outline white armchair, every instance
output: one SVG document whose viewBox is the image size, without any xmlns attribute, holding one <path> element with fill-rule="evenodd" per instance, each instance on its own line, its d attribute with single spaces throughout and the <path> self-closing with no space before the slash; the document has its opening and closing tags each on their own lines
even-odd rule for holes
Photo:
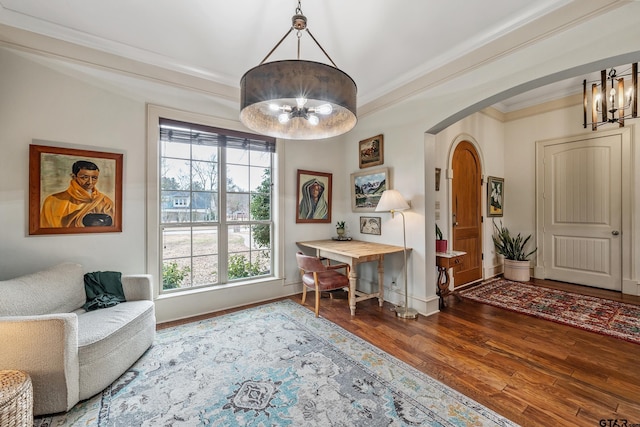
<svg viewBox="0 0 640 427">
<path fill-rule="evenodd" d="M 127 302 L 108 308 L 87 312 L 81 308 L 85 302 L 84 275 L 81 265 L 65 263 L 37 273 L 6 281 L 0 281 L 0 369 L 15 369 L 26 371 L 32 379 L 34 399 L 34 415 L 67 411 L 79 401 L 91 397 L 104 389 L 129 368 L 146 350 L 153 342 L 155 334 L 155 313 L 152 298 L 151 278 L 147 275 L 123 276 L 122 283 Z"/>
</svg>

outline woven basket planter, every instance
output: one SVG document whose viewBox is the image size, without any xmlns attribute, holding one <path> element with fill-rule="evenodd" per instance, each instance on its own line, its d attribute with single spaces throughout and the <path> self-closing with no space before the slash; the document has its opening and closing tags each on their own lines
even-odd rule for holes
<svg viewBox="0 0 640 427">
<path fill-rule="evenodd" d="M 25 372 L 14 370 L 0 370 L 0 426 L 5 427 L 33 427 L 33 392 L 31 379 Z"/>
</svg>

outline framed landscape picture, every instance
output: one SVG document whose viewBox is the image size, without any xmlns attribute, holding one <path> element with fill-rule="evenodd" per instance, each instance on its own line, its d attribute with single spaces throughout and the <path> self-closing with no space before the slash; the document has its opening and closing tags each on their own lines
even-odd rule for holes
<svg viewBox="0 0 640 427">
<path fill-rule="evenodd" d="M 382 134 L 363 140 L 359 142 L 359 168 L 364 168 L 381 165 L 384 163 L 383 136 Z"/>
<path fill-rule="evenodd" d="M 122 232 L 122 194 L 123 154 L 30 144 L 29 149 L 29 235 Z"/>
<path fill-rule="evenodd" d="M 490 217 L 503 217 L 504 193 L 504 179 L 502 178 L 493 177 L 489 176 L 487 182 L 487 215 Z"/>
<path fill-rule="evenodd" d="M 297 199 L 296 203 L 297 207 L 296 223 L 331 223 L 332 185 L 332 174 L 305 170 L 297 170 Z"/>
<path fill-rule="evenodd" d="M 388 168 L 375 169 L 377 170 L 365 171 L 351 174 L 351 197 L 352 211 L 357 212 L 374 212 L 381 197 L 383 191 L 387 189 L 391 188 Z"/>
</svg>

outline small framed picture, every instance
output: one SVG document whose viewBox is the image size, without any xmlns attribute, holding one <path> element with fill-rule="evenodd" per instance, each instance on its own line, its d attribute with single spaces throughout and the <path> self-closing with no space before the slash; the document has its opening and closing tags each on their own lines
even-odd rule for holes
<svg viewBox="0 0 640 427">
<path fill-rule="evenodd" d="M 382 134 L 363 140 L 359 142 L 359 168 L 364 168 L 381 165 L 384 163 L 383 143 L 383 135 Z"/>
<path fill-rule="evenodd" d="M 38 145 L 32 144 L 29 148 L 29 235 L 122 232 L 122 194 L 123 154 Z"/>
<path fill-rule="evenodd" d="M 297 170 L 297 206 L 296 223 L 331 223 L 332 186 L 332 174 L 305 170 Z"/>
<path fill-rule="evenodd" d="M 504 178 L 493 177 L 489 176 L 487 182 L 487 215 L 490 217 L 503 217 L 504 193 Z"/>
<path fill-rule="evenodd" d="M 374 217 L 360 216 L 360 232 L 363 234 L 381 235 L 381 217 Z"/>
<path fill-rule="evenodd" d="M 353 212 L 374 212 L 383 192 L 391 187 L 388 167 L 374 170 L 359 172 L 351 174 L 351 203 Z"/>
</svg>

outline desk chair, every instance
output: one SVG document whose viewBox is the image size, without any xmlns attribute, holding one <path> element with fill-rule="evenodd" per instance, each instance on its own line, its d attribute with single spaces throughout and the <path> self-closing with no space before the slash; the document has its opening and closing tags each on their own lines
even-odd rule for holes
<svg viewBox="0 0 640 427">
<path fill-rule="evenodd" d="M 349 291 L 349 278 L 350 266 L 347 264 L 324 265 L 319 258 L 306 255 L 299 251 L 296 255 L 297 262 L 302 276 L 303 288 L 302 304 L 305 305 L 307 288 L 315 290 L 315 316 L 318 317 L 321 291 L 323 292 L 345 288 Z M 337 273 L 337 270 L 345 268 L 346 274 Z"/>
</svg>

